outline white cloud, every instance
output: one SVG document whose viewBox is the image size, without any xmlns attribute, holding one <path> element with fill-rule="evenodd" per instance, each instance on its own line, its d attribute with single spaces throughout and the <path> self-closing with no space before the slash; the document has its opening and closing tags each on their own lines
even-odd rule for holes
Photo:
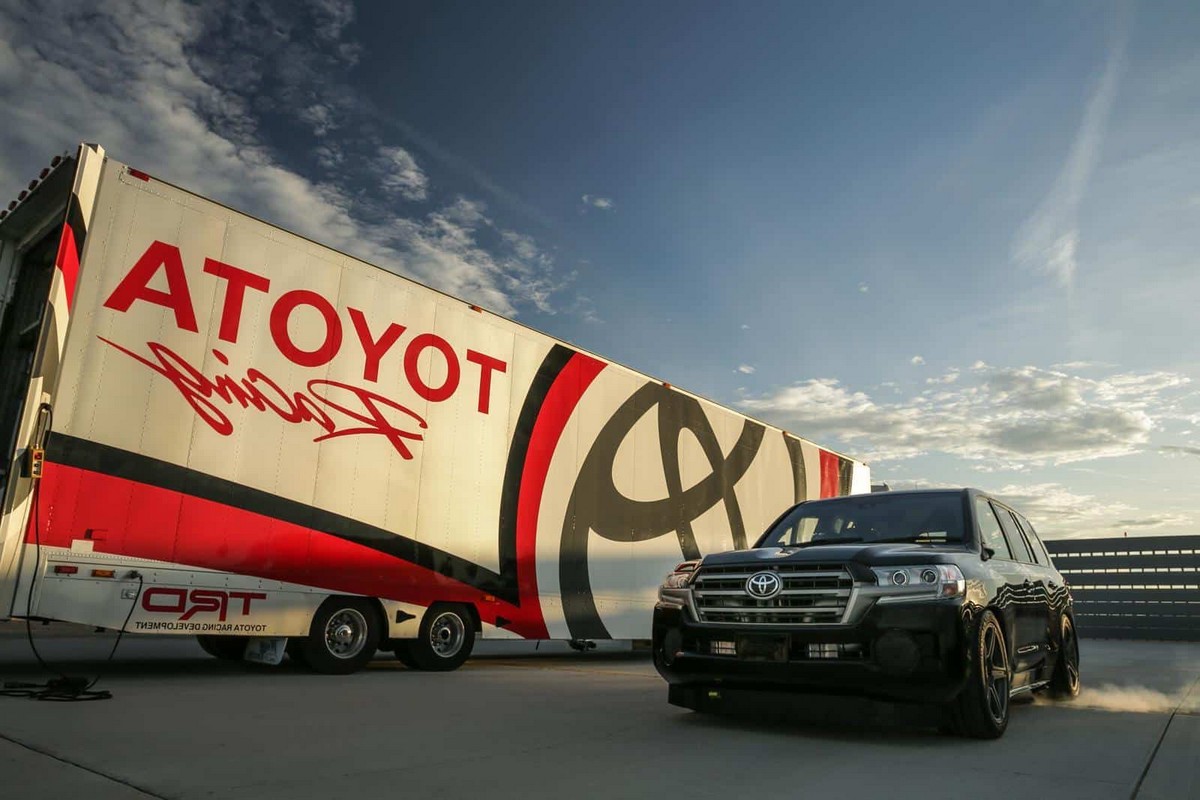
<svg viewBox="0 0 1200 800">
<path fill-rule="evenodd" d="M 903 459 L 934 452 L 966 458 L 985 470 L 1024 468 L 1033 465 L 1059 464 L 1132 454 L 1146 447 L 1151 433 L 1176 412 L 1175 397 L 1189 379 L 1172 373 L 1120 374 L 1098 380 L 1028 366 L 1019 368 L 977 368 L 948 382 L 943 379 L 906 401 L 877 402 L 866 393 L 849 390 L 834 379 L 809 380 L 764 395 L 746 397 L 737 405 L 820 442 L 827 436 L 869 462 Z"/>
<path fill-rule="evenodd" d="M 751 327 L 747 324 L 743 324 L 740 326 L 742 330 L 749 330 L 750 328 Z"/>
<path fill-rule="evenodd" d="M 594 208 L 603 211 L 611 211 L 615 210 L 615 202 L 610 198 L 596 195 L 584 194 L 581 199 L 585 208 Z"/>
<path fill-rule="evenodd" d="M 954 383 L 959 379 L 959 370 L 955 369 L 951 369 L 945 374 L 939 377 L 931 377 L 926 379 L 925 383 L 928 385 L 946 385 Z"/>
<path fill-rule="evenodd" d="M 1158 448 L 1159 452 L 1171 457 L 1195 456 L 1200 457 L 1200 447 L 1171 445 L 1163 445 Z"/>
<path fill-rule="evenodd" d="M 858 291 L 861 293 L 865 293 L 869 292 L 870 287 L 868 283 L 864 282 L 860 282 L 858 285 Z"/>
<path fill-rule="evenodd" d="M 336 111 L 328 105 L 321 103 L 316 103 L 304 109 L 299 114 L 300 119 L 309 125 L 314 135 L 318 138 L 323 138 L 333 132 L 338 127 L 335 117 Z"/>
<path fill-rule="evenodd" d="M 910 363 L 915 366 L 920 366 L 926 363 L 924 358 L 919 355 L 915 355 L 910 359 Z"/>
<path fill-rule="evenodd" d="M 1057 538 L 1067 536 L 1098 536 L 1111 535 L 1111 528 L 1120 516 L 1130 514 L 1134 509 L 1125 503 L 1103 500 L 1092 495 L 1078 494 L 1057 483 L 1042 483 L 1022 485 L 1006 485 L 993 492 L 1029 518 L 1040 535 L 1045 538 Z"/>
<path fill-rule="evenodd" d="M 1150 514 L 1152 515 L 1117 520 L 1109 527 L 1131 530 L 1137 529 L 1144 530 L 1158 529 L 1167 527 L 1176 528 L 1190 528 L 1194 525 L 1193 518 L 1188 515 L 1173 513 Z"/>
<path fill-rule="evenodd" d="M 1103 368 L 1112 367 L 1113 365 L 1109 363 L 1096 361 L 1071 361 L 1052 364 L 1050 368 L 1058 370 L 1068 370 L 1075 371 L 1092 368 Z"/>
<path fill-rule="evenodd" d="M 999 487 L 976 485 L 1011 505 L 1030 520 L 1043 539 L 1114 536 L 1121 531 L 1147 531 L 1164 528 L 1186 529 L 1194 523 L 1190 517 L 1177 513 L 1139 514 L 1136 508 L 1128 504 L 1074 491 L 1058 483 L 1036 483 L 1032 484 L 1009 484 Z M 960 488 L 964 485 L 920 478 L 891 478 L 876 470 L 872 481 L 887 483 L 892 490 Z"/>
<path fill-rule="evenodd" d="M 114 157 L 311 238 L 506 315 L 528 306 L 546 311 L 565 278 L 553 278 L 551 259 L 530 241 L 518 241 L 483 213 L 481 202 L 459 199 L 415 217 L 397 216 L 392 198 L 427 199 L 428 179 L 406 151 L 367 132 L 361 105 L 341 79 L 358 58 L 359 47 L 344 38 L 353 21 L 353 5 L 339 0 L 311 0 L 277 9 L 256 6 L 108 0 L 82 5 L 64 0 L 47 0 L 39 5 L 0 5 L 0 95 L 4 96 L 6 124 L 0 128 L 0 174 L 11 188 L 14 177 L 34 173 L 52 155 L 85 140 L 102 143 Z M 288 163 L 310 135 L 316 164 L 328 173 L 323 177 Z M 290 151 L 278 149 L 271 137 L 281 118 L 293 123 L 286 131 Z M 390 167 L 380 175 L 377 158 L 390 153 Z"/>
<path fill-rule="evenodd" d="M 380 185 L 389 196 L 402 198 L 411 201 L 422 201 L 427 198 L 429 179 L 408 151 L 399 146 L 383 146 L 379 148 L 376 163 L 380 171 Z"/>
<path fill-rule="evenodd" d="M 742 364 L 737 367 L 736 371 L 743 374 L 753 374 L 757 370 L 752 365 Z"/>
<path fill-rule="evenodd" d="M 1078 225 L 1079 208 L 1096 165 L 1116 94 L 1118 80 L 1124 64 L 1125 32 L 1123 27 L 1110 50 L 1103 72 L 1088 101 L 1082 121 L 1067 158 L 1051 190 L 1034 213 L 1020 228 L 1011 246 L 1011 256 L 1014 261 L 1028 268 L 1047 274 L 1065 288 L 1071 288 L 1078 265 L 1077 257 L 1080 240 Z"/>
</svg>

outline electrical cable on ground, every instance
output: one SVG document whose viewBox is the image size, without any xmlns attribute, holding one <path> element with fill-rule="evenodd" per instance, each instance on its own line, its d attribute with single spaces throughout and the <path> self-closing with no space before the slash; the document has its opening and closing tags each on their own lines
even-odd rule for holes
<svg viewBox="0 0 1200 800">
<path fill-rule="evenodd" d="M 83 676 L 71 676 L 47 662 L 38 650 L 32 631 L 32 620 L 30 615 L 41 562 L 40 519 L 38 502 L 39 498 L 40 478 L 35 477 L 31 497 L 35 551 L 34 568 L 31 576 L 27 599 L 25 622 L 27 641 L 41 669 L 58 676 L 42 684 L 12 681 L 5 682 L 0 690 L 0 697 L 14 697 L 56 702 L 78 702 L 111 699 L 111 692 L 94 688 L 104 674 L 104 670 L 111 664 L 142 593 L 144 578 L 139 572 L 132 572 L 129 577 L 138 579 L 138 588 L 111 650 L 93 680 Z M 52 411 L 50 405 L 43 403 L 39 411 L 45 413 L 46 424 L 44 429 L 47 435 L 51 427 Z"/>
</svg>

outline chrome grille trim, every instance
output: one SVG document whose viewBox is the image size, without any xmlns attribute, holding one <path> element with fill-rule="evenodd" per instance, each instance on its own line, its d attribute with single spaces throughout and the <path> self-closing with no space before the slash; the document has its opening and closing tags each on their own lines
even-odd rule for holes
<svg viewBox="0 0 1200 800">
<path fill-rule="evenodd" d="M 718 623 L 736 625 L 819 625 L 841 624 L 845 622 L 853 605 L 856 587 L 852 576 L 843 564 L 815 564 L 798 568 L 772 568 L 768 566 L 748 565 L 700 567 L 691 585 L 698 621 L 702 623 Z M 783 580 L 783 589 L 775 596 L 766 601 L 752 597 L 745 590 L 746 581 L 753 575 L 764 571 L 774 571 Z"/>
</svg>

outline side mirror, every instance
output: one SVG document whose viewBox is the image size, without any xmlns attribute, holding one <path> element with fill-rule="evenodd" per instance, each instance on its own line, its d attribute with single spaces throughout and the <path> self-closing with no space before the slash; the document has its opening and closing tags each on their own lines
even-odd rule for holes
<svg viewBox="0 0 1200 800">
<path fill-rule="evenodd" d="M 985 561 L 990 559 L 995 556 L 996 552 L 993 548 L 990 547 L 985 544 L 981 548 L 981 559 Z"/>
</svg>

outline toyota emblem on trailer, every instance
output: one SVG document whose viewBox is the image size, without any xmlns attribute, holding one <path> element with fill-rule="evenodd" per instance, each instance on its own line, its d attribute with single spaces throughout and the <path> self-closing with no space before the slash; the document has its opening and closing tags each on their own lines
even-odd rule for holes
<svg viewBox="0 0 1200 800">
<path fill-rule="evenodd" d="M 758 599 L 770 599 L 779 593 L 783 587 L 781 579 L 773 572 L 765 571 L 754 574 L 747 579 L 745 587 L 747 594 Z"/>
</svg>

